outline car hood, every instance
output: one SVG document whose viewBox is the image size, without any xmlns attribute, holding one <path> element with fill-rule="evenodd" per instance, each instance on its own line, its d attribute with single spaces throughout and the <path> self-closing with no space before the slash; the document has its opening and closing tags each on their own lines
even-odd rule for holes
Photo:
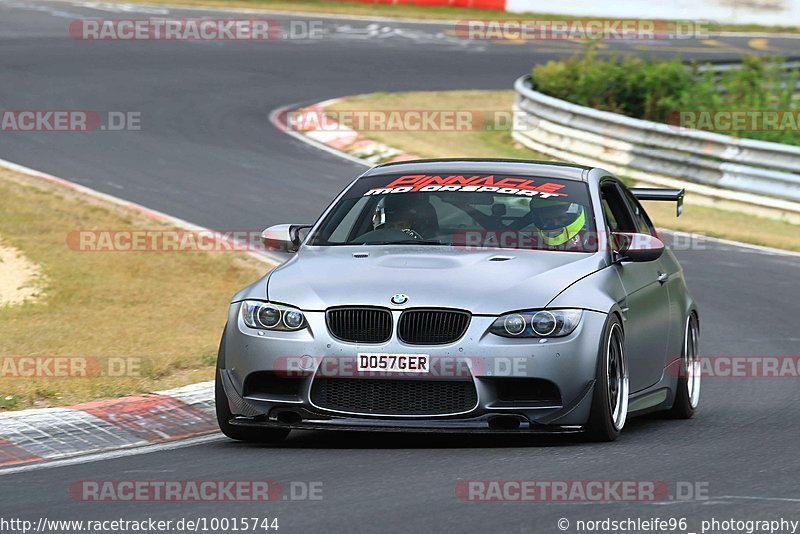
<svg viewBox="0 0 800 534">
<path fill-rule="evenodd" d="M 403 245 L 378 247 L 370 246 L 304 247 L 298 255 L 272 272 L 268 279 L 267 296 L 271 301 L 293 305 L 308 311 L 344 305 L 363 305 L 401 308 L 416 307 L 448 307 L 464 309 L 476 314 L 498 314 L 519 309 L 543 307 L 573 282 L 604 267 L 605 261 L 600 254 L 526 250 L 462 251 L 448 247 Z M 408 295 L 408 303 L 394 307 L 389 301 L 395 293 Z"/>
</svg>

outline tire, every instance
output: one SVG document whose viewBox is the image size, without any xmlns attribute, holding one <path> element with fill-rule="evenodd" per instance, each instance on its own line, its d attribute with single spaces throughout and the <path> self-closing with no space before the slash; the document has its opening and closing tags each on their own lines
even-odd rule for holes
<svg viewBox="0 0 800 534">
<path fill-rule="evenodd" d="M 675 392 L 675 399 L 671 408 L 668 412 L 669 416 L 678 419 L 689 419 L 694 415 L 699 402 L 701 377 L 700 372 L 700 362 L 698 350 L 699 346 L 699 324 L 695 314 L 691 313 L 687 320 L 686 325 L 680 365 L 680 371 L 677 386 Z"/>
<path fill-rule="evenodd" d="M 614 441 L 620 434 L 627 418 L 629 385 L 627 356 L 625 352 L 624 341 L 624 336 L 620 320 L 615 314 L 609 316 L 598 352 L 598 361 L 596 379 L 587 431 L 587 437 L 593 441 L 607 442 Z"/>
<path fill-rule="evenodd" d="M 222 433 L 229 438 L 241 441 L 263 443 L 277 443 L 283 441 L 290 433 L 290 429 L 243 427 L 230 424 L 229 421 L 234 417 L 230 409 L 229 403 L 222 384 L 220 365 L 224 358 L 224 347 L 225 335 L 223 334 L 219 350 L 215 381 L 215 408 L 218 425 Z"/>
</svg>

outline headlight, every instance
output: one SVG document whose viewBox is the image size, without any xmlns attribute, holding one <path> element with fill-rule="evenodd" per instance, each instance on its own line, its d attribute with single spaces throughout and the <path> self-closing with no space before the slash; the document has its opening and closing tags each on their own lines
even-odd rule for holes
<svg viewBox="0 0 800 534">
<path fill-rule="evenodd" d="M 517 312 L 502 316 L 495 320 L 490 329 L 491 333 L 505 337 L 541 338 L 548 337 L 560 337 L 567 336 L 575 330 L 580 322 L 583 311 L 579 309 L 562 309 L 558 310 L 533 310 Z"/>
<path fill-rule="evenodd" d="M 241 316 L 246 326 L 257 329 L 292 331 L 299 330 L 307 326 L 303 312 L 295 308 L 286 305 L 257 301 L 243 301 L 241 304 Z"/>
<path fill-rule="evenodd" d="M 283 313 L 283 319 L 284 325 L 290 329 L 296 329 L 303 325 L 304 320 L 304 316 L 301 311 L 293 310 L 285 310 Z"/>
<path fill-rule="evenodd" d="M 519 314 L 511 314 L 505 316 L 503 319 L 503 328 L 506 333 L 512 336 L 517 336 L 523 333 L 526 327 L 526 322 L 524 317 Z"/>
</svg>

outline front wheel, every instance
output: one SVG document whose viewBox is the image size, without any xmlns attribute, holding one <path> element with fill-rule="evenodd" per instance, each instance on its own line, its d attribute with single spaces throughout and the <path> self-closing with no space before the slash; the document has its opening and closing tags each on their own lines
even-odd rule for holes
<svg viewBox="0 0 800 534">
<path fill-rule="evenodd" d="M 624 344 L 624 336 L 621 323 L 616 315 L 611 315 L 607 322 L 599 351 L 596 379 L 588 428 L 588 436 L 595 441 L 613 441 L 618 437 L 627 419 L 629 387 L 628 364 Z"/>
<path fill-rule="evenodd" d="M 675 400 L 672 407 L 668 412 L 670 416 L 679 419 L 688 419 L 692 417 L 699 403 L 701 375 L 701 364 L 698 350 L 699 344 L 699 327 L 696 315 L 692 313 L 687 320 L 680 364 L 680 372 L 675 393 Z"/>
</svg>

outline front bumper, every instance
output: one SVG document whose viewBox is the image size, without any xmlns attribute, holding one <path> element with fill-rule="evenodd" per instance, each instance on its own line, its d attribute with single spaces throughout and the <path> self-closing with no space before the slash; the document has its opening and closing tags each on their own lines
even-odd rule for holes
<svg viewBox="0 0 800 534">
<path fill-rule="evenodd" d="M 405 344 L 394 336 L 385 343 L 370 345 L 343 342 L 332 337 L 327 329 L 324 312 L 305 312 L 309 328 L 298 332 L 276 332 L 250 329 L 241 321 L 238 304 L 232 304 L 220 362 L 221 380 L 234 418 L 230 422 L 235 425 L 312 429 L 460 432 L 469 431 L 513 432 L 578 432 L 588 422 L 600 343 L 607 315 L 585 310 L 580 326 L 570 336 L 545 340 L 504 338 L 487 333 L 495 317 L 473 316 L 466 334 L 457 342 L 445 345 L 426 346 Z M 463 410 L 432 410 L 427 414 L 375 413 L 337 409 L 313 403 L 312 389 L 315 379 L 330 377 L 330 360 L 336 360 L 336 373 L 353 369 L 339 362 L 353 361 L 360 352 L 391 354 L 429 354 L 432 362 L 462 362 L 458 376 L 428 376 L 432 379 L 465 380 L 474 385 L 476 402 Z M 552 383 L 557 387 L 557 399 L 509 399 L 497 384 L 507 379 L 535 379 Z M 283 373 L 280 378 L 293 381 L 290 388 L 244 390 L 248 378 L 262 372 Z M 393 311 L 395 325 L 400 311 Z M 422 381 L 424 376 L 413 376 Z"/>
</svg>

